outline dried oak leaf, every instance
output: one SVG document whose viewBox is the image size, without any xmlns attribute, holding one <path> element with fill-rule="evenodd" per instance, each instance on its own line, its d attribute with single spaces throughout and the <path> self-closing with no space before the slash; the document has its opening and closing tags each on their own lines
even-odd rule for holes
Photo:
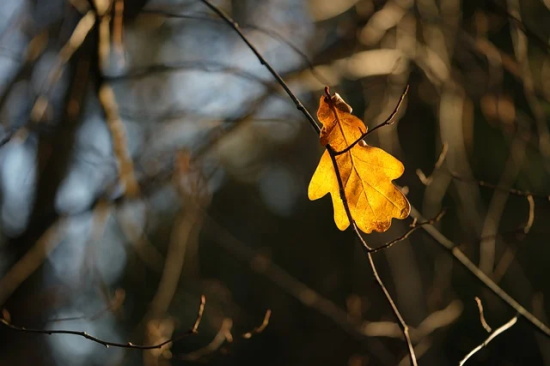
<svg viewBox="0 0 550 366">
<path fill-rule="evenodd" d="M 366 133 L 367 128 L 363 122 L 351 113 L 352 109 L 338 94 L 332 96 L 328 94 L 321 97 L 317 117 L 323 126 L 320 136 L 321 145 L 328 147 L 323 154 L 309 185 L 308 194 L 310 200 L 316 200 L 330 193 L 333 201 L 335 223 L 340 230 L 345 230 L 350 224 L 344 201 L 345 199 L 351 217 L 361 231 L 368 233 L 373 231 L 384 232 L 390 227 L 392 218 L 404 219 L 410 214 L 410 205 L 406 197 L 393 185 L 392 180 L 402 176 L 405 167 L 399 160 L 381 149 L 367 145 L 362 141 L 349 148 L 357 140 Z M 340 186 L 338 176 L 340 177 L 343 190 L 341 198 Z M 346 152 L 339 154 L 341 152 L 350 148 Z"/>
</svg>

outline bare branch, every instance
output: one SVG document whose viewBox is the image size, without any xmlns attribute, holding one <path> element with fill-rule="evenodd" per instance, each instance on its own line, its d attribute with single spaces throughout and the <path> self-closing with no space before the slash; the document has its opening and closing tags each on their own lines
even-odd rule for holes
<svg viewBox="0 0 550 366">
<path fill-rule="evenodd" d="M 4 310 L 3 312 L 3 316 L 0 320 L 0 324 L 12 330 L 25 333 L 46 334 L 48 335 L 59 334 L 73 335 L 82 337 L 107 347 L 111 347 L 146 350 L 155 349 L 159 349 L 168 344 L 176 342 L 190 335 L 198 333 L 198 328 L 203 316 L 206 300 L 204 295 L 201 296 L 196 319 L 193 327 L 186 332 L 177 337 L 172 338 L 157 344 L 151 345 L 138 345 L 131 342 L 124 343 L 120 343 L 103 340 L 87 333 L 79 331 L 38 329 L 29 328 L 13 325 L 10 321 Z"/>
<path fill-rule="evenodd" d="M 488 276 L 483 272 L 459 249 L 457 245 L 447 238 L 432 225 L 421 226 L 437 243 L 450 252 L 455 259 L 506 304 L 516 311 L 542 333 L 550 338 L 550 328 L 508 294 Z M 422 216 L 411 204 L 411 216 L 419 220 L 423 220 Z"/>
</svg>

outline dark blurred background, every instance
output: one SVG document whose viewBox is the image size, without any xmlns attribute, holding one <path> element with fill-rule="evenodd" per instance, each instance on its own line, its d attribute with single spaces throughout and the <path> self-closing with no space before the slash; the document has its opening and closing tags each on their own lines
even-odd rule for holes
<svg viewBox="0 0 550 366">
<path fill-rule="evenodd" d="M 146 351 L 104 347 L 78 336 L 23 333 L 0 325 L 0 366 L 37 365 L 408 365 L 407 349 L 391 310 L 376 283 L 359 242 L 351 232 L 340 232 L 333 222 L 330 198 L 309 202 L 306 188 L 322 152 L 317 136 L 301 113 L 233 29 L 198 0 L 3 0 L 0 9 L 0 298 L 4 318 L 19 327 L 84 331 L 107 341 L 155 344 L 188 331 L 196 318 L 201 294 L 206 295 L 206 308 L 198 333 L 158 350 Z M 512 296 L 548 324 L 550 187 L 550 45 L 549 0 L 466 1 L 454 0 L 219 0 L 211 1 L 238 22 L 244 34 L 280 74 L 313 115 L 325 85 L 341 95 L 368 126 L 376 126 L 393 111 L 406 84 L 411 88 L 396 123 L 368 136 L 368 143 L 381 147 L 403 161 L 407 172 L 396 182 L 407 189 L 410 203 L 430 219 L 445 209 L 444 217 L 434 225 Z M 489 335 L 480 322 L 476 296 L 483 303 L 485 319 L 494 330 L 516 314 L 420 229 L 398 244 L 374 255 L 379 271 L 409 326 L 420 365 L 455 365 Z M 522 319 L 468 361 L 469 365 L 550 365 L 550 340 Z M 412 218 L 394 222 L 389 232 L 365 236 L 372 246 L 381 245 L 406 233 Z M 247 339 L 242 335 L 260 326 L 268 309 L 272 311 L 267 328 Z"/>
</svg>

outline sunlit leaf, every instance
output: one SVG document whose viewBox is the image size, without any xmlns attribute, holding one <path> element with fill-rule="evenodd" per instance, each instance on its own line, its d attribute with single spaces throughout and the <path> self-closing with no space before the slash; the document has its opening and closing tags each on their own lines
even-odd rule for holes
<svg viewBox="0 0 550 366">
<path fill-rule="evenodd" d="M 346 150 L 366 132 L 367 128 L 360 119 L 351 114 L 351 107 L 343 101 L 339 94 L 321 96 L 317 117 L 323 126 L 319 140 L 323 146 L 331 146 L 323 154 L 309 185 L 308 194 L 310 200 L 316 200 L 330 193 L 333 201 L 335 223 L 340 230 L 345 230 L 350 224 L 344 201 L 345 199 L 351 217 L 361 231 L 368 233 L 375 231 L 384 232 L 390 227 L 392 218 L 404 219 L 409 215 L 410 205 L 405 196 L 391 182 L 403 174 L 405 168 L 401 162 L 381 149 L 367 145 L 362 141 L 343 153 L 338 153 Z M 338 175 L 344 191 L 341 194 Z"/>
</svg>

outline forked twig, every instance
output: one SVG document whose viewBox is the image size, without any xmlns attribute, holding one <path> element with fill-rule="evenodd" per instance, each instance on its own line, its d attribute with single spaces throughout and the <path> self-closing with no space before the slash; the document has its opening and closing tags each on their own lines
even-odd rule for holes
<svg viewBox="0 0 550 366">
<path fill-rule="evenodd" d="M 396 106 L 392 112 L 385 121 L 382 122 L 370 130 L 368 130 L 364 133 L 356 140 L 344 149 L 340 151 L 333 153 L 337 156 L 345 153 L 352 149 L 355 145 L 361 141 L 370 134 L 382 127 L 392 125 L 394 122 L 394 118 L 399 111 L 403 101 L 408 93 L 409 85 L 407 84 L 401 95 L 399 100 Z"/>
<path fill-rule="evenodd" d="M 414 232 L 418 229 L 425 225 L 432 225 L 437 222 L 441 220 L 441 219 L 445 213 L 445 210 L 442 210 L 438 215 L 431 219 L 420 223 L 415 222 L 410 226 L 409 230 L 399 237 L 386 243 L 380 247 L 372 248 L 369 250 L 372 254 L 382 250 L 386 249 L 406 239 Z"/>
<path fill-rule="evenodd" d="M 198 328 L 203 316 L 206 300 L 204 295 L 201 295 L 196 319 L 193 326 L 186 332 L 176 337 L 174 337 L 160 343 L 152 345 L 138 345 L 131 342 L 122 343 L 107 341 L 101 339 L 84 332 L 79 331 L 61 330 L 35 329 L 13 325 L 4 312 L 2 319 L 0 317 L 0 323 L 9 329 L 21 332 L 28 333 L 45 334 L 49 335 L 58 334 L 62 334 L 79 336 L 100 344 L 106 347 L 111 347 L 146 350 L 155 349 L 159 349 L 168 344 L 176 342 L 188 336 L 198 333 Z"/>
</svg>

